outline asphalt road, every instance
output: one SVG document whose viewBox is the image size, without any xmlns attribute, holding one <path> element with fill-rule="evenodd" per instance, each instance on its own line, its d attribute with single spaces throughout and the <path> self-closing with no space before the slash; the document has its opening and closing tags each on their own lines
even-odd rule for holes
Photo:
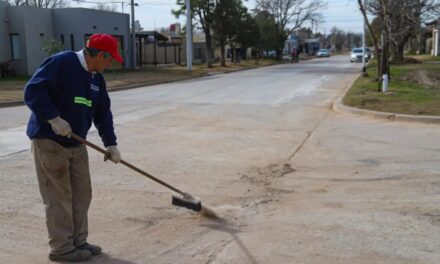
<svg viewBox="0 0 440 264">
<path fill-rule="evenodd" d="M 121 166 L 102 162 L 101 155 L 89 150 L 94 197 L 90 211 L 90 242 L 100 244 L 106 254 L 93 259 L 90 263 L 437 263 L 440 258 L 440 197 L 439 132 L 436 125 L 418 124 L 377 120 L 331 111 L 332 104 L 355 79 L 360 71 L 360 64 L 350 64 L 346 56 L 337 56 L 327 59 L 318 59 L 297 64 L 289 64 L 137 89 L 111 93 L 119 145 L 123 158 L 176 186 L 202 198 L 203 204 L 208 205 L 224 218 L 223 222 L 213 221 L 170 205 L 170 191 Z M 47 237 L 42 206 L 24 128 L 28 113 L 26 107 L 0 108 L 0 261 L 6 263 L 47 263 Z M 99 143 L 99 137 L 92 130 L 89 140 Z"/>
</svg>

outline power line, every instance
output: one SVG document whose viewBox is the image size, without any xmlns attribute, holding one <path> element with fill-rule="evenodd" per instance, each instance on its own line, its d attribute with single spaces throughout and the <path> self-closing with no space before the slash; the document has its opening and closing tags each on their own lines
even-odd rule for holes
<svg viewBox="0 0 440 264">
<path fill-rule="evenodd" d="M 131 4 L 127 1 L 105 1 L 103 2 L 99 1 L 81 0 L 73 0 L 74 2 L 81 3 L 100 4 L 119 4 L 123 3 L 129 5 Z M 139 2 L 134 4 L 136 5 L 135 6 L 155 5 L 174 6 L 177 4 L 166 3 L 154 2 Z"/>
</svg>

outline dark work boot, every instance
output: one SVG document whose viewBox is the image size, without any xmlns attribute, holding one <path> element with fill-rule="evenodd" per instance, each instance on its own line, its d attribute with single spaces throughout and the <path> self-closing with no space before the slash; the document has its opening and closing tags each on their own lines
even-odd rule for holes
<svg viewBox="0 0 440 264">
<path fill-rule="evenodd" d="M 86 243 L 82 245 L 77 247 L 79 249 L 83 250 L 87 250 L 92 254 L 90 255 L 95 256 L 101 254 L 101 247 L 99 247 L 99 246 L 87 243 Z"/>
<path fill-rule="evenodd" d="M 90 251 L 76 248 L 75 249 L 69 252 L 62 254 L 56 254 L 50 253 L 48 258 L 52 261 L 74 262 L 80 262 L 85 261 L 90 259 L 92 255 Z"/>
</svg>

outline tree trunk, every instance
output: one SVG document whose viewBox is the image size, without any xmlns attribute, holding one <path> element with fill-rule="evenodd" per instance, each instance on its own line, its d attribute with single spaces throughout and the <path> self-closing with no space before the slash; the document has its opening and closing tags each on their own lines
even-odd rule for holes
<svg viewBox="0 0 440 264">
<path fill-rule="evenodd" d="M 395 46 L 394 51 L 394 53 L 393 58 L 394 62 L 399 63 L 403 63 L 404 61 L 404 43 L 402 46 L 399 42 L 399 45 Z"/>
<path fill-rule="evenodd" d="M 408 41 L 410 37 L 410 34 L 408 34 L 396 45 L 394 45 L 393 54 L 393 61 L 397 63 L 403 63 L 404 61 L 404 54 L 405 46 Z"/>
<path fill-rule="evenodd" d="M 222 67 L 226 67 L 225 50 L 225 46 L 226 46 L 224 37 L 220 37 L 219 42 L 220 49 L 221 53 L 221 60 L 220 58 L 221 65 Z"/>
<path fill-rule="evenodd" d="M 206 43 L 207 55 L 207 66 L 208 68 L 212 68 L 213 67 L 212 62 L 213 55 L 212 38 L 210 31 L 211 30 L 207 30 L 207 32 L 205 32 Z"/>
<path fill-rule="evenodd" d="M 382 32 L 382 50 L 381 54 L 379 72 L 379 76 L 378 91 L 381 91 L 381 83 L 383 79 L 383 75 L 387 73 L 389 80 L 390 78 L 389 61 L 389 57 L 388 40 L 386 32 Z"/>
<path fill-rule="evenodd" d="M 375 80 L 379 81 L 381 78 L 381 74 L 380 76 L 381 70 L 381 59 L 382 55 L 381 52 L 378 51 L 376 52 L 377 56 L 376 54 L 377 66 L 377 79 Z"/>
<path fill-rule="evenodd" d="M 276 49 L 275 52 L 276 50 L 276 54 L 277 60 L 281 61 L 282 59 L 282 49 Z"/>
<path fill-rule="evenodd" d="M 249 47 L 245 46 L 240 48 L 240 52 L 239 57 L 240 55 L 240 60 L 247 60 L 248 58 L 248 48 Z"/>
</svg>

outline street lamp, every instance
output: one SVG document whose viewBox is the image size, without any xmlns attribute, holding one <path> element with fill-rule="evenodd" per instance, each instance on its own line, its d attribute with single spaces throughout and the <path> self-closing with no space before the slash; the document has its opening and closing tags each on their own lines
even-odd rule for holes
<svg viewBox="0 0 440 264">
<path fill-rule="evenodd" d="M 137 4 L 139 3 L 134 3 L 134 0 L 131 0 L 130 3 L 122 2 L 124 1 L 118 2 L 108 2 L 111 3 L 121 3 L 122 11 L 123 14 L 124 12 L 124 4 L 132 5 L 131 6 L 131 39 L 132 59 L 132 69 L 136 69 L 137 67 L 137 63 L 136 59 L 137 57 L 136 42 L 135 31 L 136 33 L 135 24 L 135 16 L 134 7 L 139 5 Z"/>
<path fill-rule="evenodd" d="M 132 69 L 136 69 L 136 48 L 135 41 L 136 43 L 135 34 L 135 20 L 134 15 L 135 15 L 134 11 L 134 7 L 135 5 L 134 0 L 131 0 L 131 23 L 132 33 L 132 44 L 131 42 L 133 56 L 132 57 L 132 65 L 133 65 Z"/>
<path fill-rule="evenodd" d="M 186 0 L 186 24 L 187 44 L 187 70 L 190 71 L 192 70 L 192 26 L 190 0 Z"/>
</svg>

